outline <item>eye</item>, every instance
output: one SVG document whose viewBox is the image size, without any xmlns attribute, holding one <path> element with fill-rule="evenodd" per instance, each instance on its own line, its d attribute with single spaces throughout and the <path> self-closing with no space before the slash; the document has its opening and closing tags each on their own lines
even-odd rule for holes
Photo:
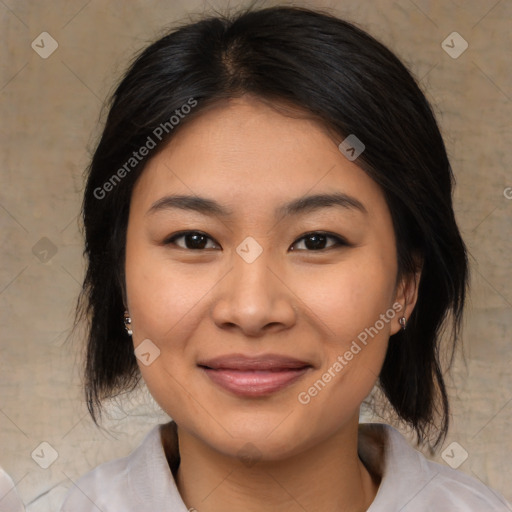
<svg viewBox="0 0 512 512">
<path fill-rule="evenodd" d="M 346 240 L 339 236 L 321 232 L 311 232 L 301 237 L 291 246 L 290 250 L 306 250 L 309 252 L 316 251 L 320 251 L 333 248 L 339 246 L 351 246 Z M 173 235 L 164 241 L 164 245 L 172 244 L 186 250 L 192 250 L 215 249 L 220 247 L 213 239 L 204 233 L 197 231 L 185 231 Z M 305 248 L 297 249 L 293 247 L 303 242 Z M 329 239 L 335 242 L 326 248 L 326 243 Z M 207 247 L 209 241 L 213 242 L 214 247 Z M 178 240 L 184 240 L 184 243 L 177 243 Z"/>
<path fill-rule="evenodd" d="M 208 240 L 213 241 L 213 239 L 207 235 L 201 232 L 197 231 L 186 231 L 174 235 L 164 241 L 164 245 L 172 244 L 176 245 L 181 248 L 185 249 L 196 250 L 201 250 L 206 248 L 207 242 Z M 174 242 L 181 239 L 185 240 L 184 246 Z M 214 245 L 218 246 L 214 241 Z"/>
<path fill-rule="evenodd" d="M 293 244 L 290 250 L 295 250 L 294 245 L 301 243 L 310 251 L 319 251 L 333 248 L 337 246 L 349 246 L 350 244 L 344 239 L 338 236 L 325 233 L 321 232 L 312 232 L 305 235 L 299 239 Z M 326 247 L 325 246 L 328 239 L 334 240 L 335 242 L 333 245 Z M 303 248 L 298 250 L 304 250 Z"/>
</svg>

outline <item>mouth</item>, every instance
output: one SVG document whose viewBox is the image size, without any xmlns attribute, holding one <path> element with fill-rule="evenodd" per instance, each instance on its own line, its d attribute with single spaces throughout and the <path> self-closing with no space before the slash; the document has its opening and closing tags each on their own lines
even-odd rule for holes
<svg viewBox="0 0 512 512">
<path fill-rule="evenodd" d="M 214 384 L 238 396 L 251 397 L 259 397 L 271 395 L 292 384 L 313 368 L 310 363 L 285 356 L 271 354 L 258 357 L 250 357 L 240 354 L 231 354 L 233 355 L 222 356 L 212 359 L 198 362 L 198 365 Z"/>
</svg>

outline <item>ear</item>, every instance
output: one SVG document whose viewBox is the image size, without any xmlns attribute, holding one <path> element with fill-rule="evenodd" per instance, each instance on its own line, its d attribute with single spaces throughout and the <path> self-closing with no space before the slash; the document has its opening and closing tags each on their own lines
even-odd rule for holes
<svg viewBox="0 0 512 512">
<path fill-rule="evenodd" d="M 402 327 L 399 322 L 400 317 L 405 317 L 406 321 L 408 321 L 416 304 L 418 296 L 418 291 L 422 270 L 421 264 L 419 265 L 416 271 L 404 274 L 398 283 L 396 289 L 394 304 L 400 304 L 400 310 L 396 305 L 397 313 L 391 323 L 391 330 L 390 335 L 396 334 Z"/>
</svg>

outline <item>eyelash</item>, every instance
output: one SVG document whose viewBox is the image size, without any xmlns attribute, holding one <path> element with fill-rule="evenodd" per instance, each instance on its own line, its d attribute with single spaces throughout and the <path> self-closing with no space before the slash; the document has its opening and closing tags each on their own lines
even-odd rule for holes
<svg viewBox="0 0 512 512">
<path fill-rule="evenodd" d="M 338 247 L 347 246 L 352 246 L 347 240 L 342 237 L 325 232 L 319 231 L 313 231 L 305 234 L 296 240 L 292 246 L 303 240 L 316 235 L 320 235 L 337 242 L 333 245 L 326 248 L 314 250 L 300 249 L 300 251 L 313 252 L 321 252 Z M 165 245 L 176 245 L 175 241 L 181 238 L 184 238 L 188 235 L 201 235 L 212 241 L 217 245 L 219 245 L 216 241 L 205 233 L 198 231 L 182 231 L 171 236 L 165 239 L 163 243 Z M 205 249 L 190 249 L 178 246 L 181 249 L 200 252 L 207 250 Z"/>
</svg>

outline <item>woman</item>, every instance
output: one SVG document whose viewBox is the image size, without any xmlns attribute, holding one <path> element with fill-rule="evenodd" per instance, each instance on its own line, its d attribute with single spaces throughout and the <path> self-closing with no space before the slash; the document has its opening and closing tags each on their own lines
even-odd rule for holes
<svg viewBox="0 0 512 512">
<path fill-rule="evenodd" d="M 104 131 L 90 165 L 83 207 L 88 267 L 78 313 L 90 317 L 86 372 L 86 395 L 91 415 L 96 422 L 104 399 L 135 386 L 141 376 L 154 398 L 173 421 L 153 428 L 132 455 L 101 465 L 75 483 L 62 509 L 66 512 L 171 510 L 226 511 L 354 511 L 507 510 L 505 499 L 465 474 L 427 460 L 389 424 L 359 424 L 360 405 L 377 383 L 390 408 L 417 433 L 418 443 L 442 444 L 448 429 L 449 407 L 438 355 L 441 329 L 451 317 L 453 353 L 461 321 L 467 284 L 467 254 L 454 218 L 451 198 L 453 177 L 444 144 L 429 104 L 408 71 L 388 49 L 357 27 L 329 15 L 298 8 L 277 7 L 242 12 L 231 18 L 213 17 L 183 26 L 146 48 L 137 58 L 115 91 Z"/>
</svg>

